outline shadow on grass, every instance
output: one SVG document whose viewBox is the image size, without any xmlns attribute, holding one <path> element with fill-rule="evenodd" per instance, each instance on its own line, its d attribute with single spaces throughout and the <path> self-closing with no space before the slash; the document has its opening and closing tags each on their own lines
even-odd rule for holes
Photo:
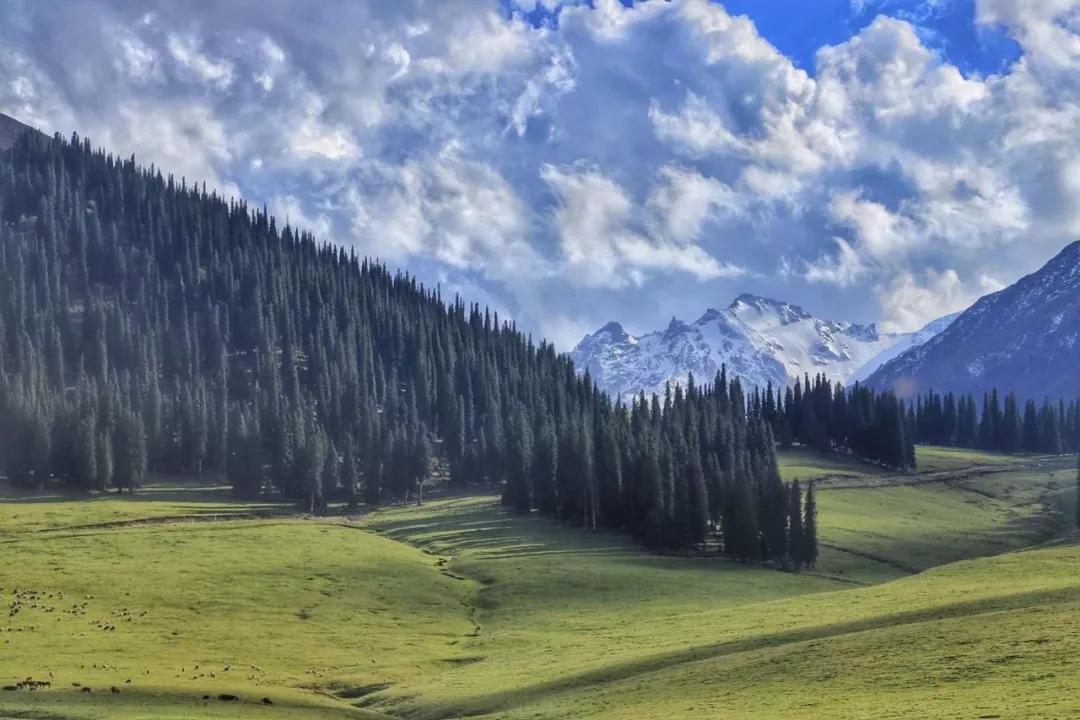
<svg viewBox="0 0 1080 720">
<path fill-rule="evenodd" d="M 850 634 L 928 622 L 977 616 L 1011 610 L 1080 602 L 1080 585 L 1053 591 L 1035 591 L 954 603 L 930 608 L 876 616 L 854 621 L 800 628 L 720 643 L 697 646 L 683 650 L 658 654 L 638 660 L 617 663 L 544 682 L 526 685 L 509 690 L 477 695 L 462 701 L 437 707 L 409 707 L 409 715 L 442 720 L 495 713 L 550 699 L 556 695 L 624 680 L 686 664 L 803 642 L 834 638 Z"/>
</svg>

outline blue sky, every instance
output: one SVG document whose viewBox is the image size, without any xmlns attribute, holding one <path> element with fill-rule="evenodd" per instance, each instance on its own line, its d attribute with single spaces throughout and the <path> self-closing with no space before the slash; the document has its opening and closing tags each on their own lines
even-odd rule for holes
<svg viewBox="0 0 1080 720">
<path fill-rule="evenodd" d="M 729 0 L 720 3 L 729 13 L 751 17 L 760 34 L 807 72 L 814 73 L 814 55 L 820 47 L 842 43 L 866 27 L 881 13 L 907 20 L 917 28 L 924 43 L 966 74 L 992 74 L 1004 72 L 1021 54 L 1021 49 L 1002 26 L 979 27 L 976 22 L 976 1 L 972 0 Z M 533 25 L 557 24 L 558 12 L 539 5 L 523 13 Z M 521 10 L 513 0 L 502 0 L 503 11 L 509 14 Z M 632 6 L 635 0 L 619 0 L 623 6 Z"/>
<path fill-rule="evenodd" d="M 610 319 L 621 320 L 632 332 L 654 329 L 674 315 L 689 321 L 745 291 L 793 302 L 822 317 L 879 323 L 888 330 L 911 330 L 1030 273 L 1080 232 L 1080 0 L 680 0 L 560 2 L 556 0 L 326 0 L 303 12 L 290 0 L 191 0 L 0 0 L 0 110 L 48 131 L 78 132 L 113 150 L 259 204 L 328 241 L 350 246 L 498 310 L 565 349 Z"/>
</svg>

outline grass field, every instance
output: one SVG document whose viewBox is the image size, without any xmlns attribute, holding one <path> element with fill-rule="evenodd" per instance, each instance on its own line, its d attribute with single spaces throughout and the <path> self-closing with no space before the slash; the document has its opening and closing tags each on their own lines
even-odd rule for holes
<svg viewBox="0 0 1080 720">
<path fill-rule="evenodd" d="M 815 571 L 795 574 L 708 558 L 648 554 L 616 535 L 582 533 L 544 520 L 508 515 L 490 497 L 466 497 L 384 509 L 361 518 L 301 519 L 282 506 L 234 504 L 222 488 L 167 478 L 135 496 L 93 498 L 7 496 L 0 499 L 0 600 L 9 612 L 0 617 L 0 685 L 31 677 L 53 683 L 48 691 L 0 691 L 0 718 L 342 717 L 485 718 L 986 718 L 1075 717 L 1080 710 L 1080 548 L 1045 542 L 1068 535 L 1075 481 L 1072 458 L 958 458 L 956 451 L 920 448 L 945 476 L 895 478 L 873 466 L 796 450 L 781 457 L 784 477 L 845 478 L 840 488 L 823 481 L 819 495 L 822 556 Z"/>
</svg>

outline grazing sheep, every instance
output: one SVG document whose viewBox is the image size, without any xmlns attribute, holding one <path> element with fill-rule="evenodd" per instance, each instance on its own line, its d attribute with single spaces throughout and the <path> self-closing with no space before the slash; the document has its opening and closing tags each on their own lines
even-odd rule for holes
<svg viewBox="0 0 1080 720">
<path fill-rule="evenodd" d="M 229 694 L 219 694 L 218 698 L 220 701 L 231 702 L 236 702 L 240 700 L 237 696 Z"/>
<path fill-rule="evenodd" d="M 115 695 L 116 695 L 120 694 L 120 690 L 119 688 L 115 686 L 111 686 L 110 688 L 110 692 Z"/>
<path fill-rule="evenodd" d="M 84 687 L 86 686 L 82 687 L 81 692 L 84 693 L 90 694 L 92 691 L 90 687 Z"/>
<path fill-rule="evenodd" d="M 265 705 L 273 705 L 273 703 L 271 699 L 267 697 L 263 697 L 261 702 Z"/>
</svg>

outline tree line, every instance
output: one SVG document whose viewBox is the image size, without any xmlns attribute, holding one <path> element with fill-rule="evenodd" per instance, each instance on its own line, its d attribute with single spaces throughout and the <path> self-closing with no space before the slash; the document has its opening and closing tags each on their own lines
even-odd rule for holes
<svg viewBox="0 0 1080 720">
<path fill-rule="evenodd" d="M 795 443 L 820 450 L 842 452 L 898 470 L 914 470 L 916 462 L 914 446 L 915 438 L 912 413 L 892 391 L 879 392 L 857 383 L 847 389 L 841 384 L 832 382 L 820 374 L 812 378 L 808 375 L 785 388 L 782 395 L 769 384 L 762 393 L 755 390 L 751 400 L 752 408 L 763 416 L 782 447 L 789 447 Z"/>
<path fill-rule="evenodd" d="M 87 140 L 27 136 L 0 156 L 0 463 L 10 480 L 34 487 L 57 480 L 85 490 L 136 490 L 150 472 L 222 477 L 240 497 L 282 497 L 321 513 L 332 500 L 353 503 L 414 499 L 433 475 L 459 487 L 475 484 L 503 487 L 504 502 L 518 512 L 535 512 L 582 528 L 626 531 L 653 547 L 679 548 L 713 542 L 727 556 L 812 565 L 817 551 L 813 494 L 779 479 L 773 429 L 763 406 L 748 403 L 738 381 L 721 374 L 708 385 L 677 388 L 662 398 L 636 398 L 627 406 L 611 400 L 546 342 L 537 342 L 491 312 L 421 285 L 417 280 L 277 222 L 263 209 L 257 209 L 93 148 Z"/>
<path fill-rule="evenodd" d="M 1045 398 L 1040 405 L 1031 399 L 1025 401 L 1022 408 L 1014 393 L 1005 394 L 1003 403 L 996 388 L 984 394 L 980 405 L 974 395 L 941 394 L 931 391 L 916 398 L 913 409 L 916 439 L 918 443 L 981 449 L 1012 453 L 1034 453 L 1057 454 L 1080 451 L 1080 402 L 1059 400 L 1056 404 Z"/>
</svg>

